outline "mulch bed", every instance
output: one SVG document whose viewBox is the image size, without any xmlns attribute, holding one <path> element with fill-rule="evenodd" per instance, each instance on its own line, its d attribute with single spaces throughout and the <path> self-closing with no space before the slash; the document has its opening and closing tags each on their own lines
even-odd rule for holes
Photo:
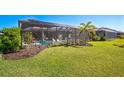
<svg viewBox="0 0 124 93">
<path fill-rule="evenodd" d="M 46 48 L 48 47 L 46 46 L 30 46 L 28 47 L 20 50 L 20 51 L 13 53 L 3 54 L 3 58 L 6 59 L 19 59 L 24 58 L 31 57 L 37 54 L 41 51 L 45 49 Z"/>
</svg>

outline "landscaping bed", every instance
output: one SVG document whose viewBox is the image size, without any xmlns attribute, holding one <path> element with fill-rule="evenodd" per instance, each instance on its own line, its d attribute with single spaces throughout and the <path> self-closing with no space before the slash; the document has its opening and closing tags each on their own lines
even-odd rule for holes
<svg viewBox="0 0 124 93">
<path fill-rule="evenodd" d="M 4 54 L 2 55 L 4 59 L 18 59 L 30 57 L 35 55 L 38 54 L 38 53 L 48 47 L 46 46 L 40 46 L 36 45 L 38 46 L 34 45 L 32 46 L 31 46 L 24 48 L 19 51 L 14 53 L 10 53 Z"/>
</svg>

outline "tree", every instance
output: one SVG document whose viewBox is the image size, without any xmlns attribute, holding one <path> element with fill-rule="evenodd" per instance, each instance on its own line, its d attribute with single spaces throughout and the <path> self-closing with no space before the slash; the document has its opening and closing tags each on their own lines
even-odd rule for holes
<svg viewBox="0 0 124 93">
<path fill-rule="evenodd" d="M 19 28 L 4 28 L 3 30 L 3 34 L 1 38 L 1 46 L 0 47 L 3 53 L 14 52 L 18 51 L 20 49 L 21 45 L 21 37 L 20 33 L 21 29 Z"/>
<path fill-rule="evenodd" d="M 82 36 L 83 40 L 79 41 L 80 43 L 81 44 L 86 45 L 89 39 L 94 36 L 96 27 L 93 25 L 92 26 L 92 22 L 89 22 L 85 23 L 81 23 L 80 26 L 79 39 L 81 36 L 81 34 L 83 34 L 83 38 Z"/>
</svg>

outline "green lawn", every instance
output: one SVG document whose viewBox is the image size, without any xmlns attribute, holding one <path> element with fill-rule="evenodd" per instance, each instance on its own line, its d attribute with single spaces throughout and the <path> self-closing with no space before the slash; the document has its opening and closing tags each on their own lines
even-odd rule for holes
<svg viewBox="0 0 124 93">
<path fill-rule="evenodd" d="M 0 76 L 124 76 L 124 48 L 123 48 L 116 46 L 112 45 L 115 44 L 124 44 L 124 40 L 123 39 L 121 40 L 107 41 L 101 42 L 91 42 L 93 45 L 93 47 L 56 47 L 48 48 L 43 51 L 37 55 L 33 57 L 19 60 L 5 60 L 1 58 L 0 59 Z"/>
</svg>

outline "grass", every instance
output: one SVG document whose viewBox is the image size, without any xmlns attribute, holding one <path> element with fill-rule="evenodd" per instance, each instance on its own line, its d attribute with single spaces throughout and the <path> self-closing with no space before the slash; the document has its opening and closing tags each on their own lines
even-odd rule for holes
<svg viewBox="0 0 124 93">
<path fill-rule="evenodd" d="M 106 41 L 100 42 L 102 41 L 93 42 L 89 42 L 93 44 L 93 47 L 63 47 L 65 46 L 58 47 L 54 47 L 46 49 L 37 55 L 33 57 L 24 59 L 16 60 L 5 60 L 0 57 L 0 76 L 124 76 L 124 48 L 118 47 L 119 46 L 114 46 L 114 44 L 124 44 L 124 39 L 116 39 L 118 40 L 110 41 Z"/>
</svg>

